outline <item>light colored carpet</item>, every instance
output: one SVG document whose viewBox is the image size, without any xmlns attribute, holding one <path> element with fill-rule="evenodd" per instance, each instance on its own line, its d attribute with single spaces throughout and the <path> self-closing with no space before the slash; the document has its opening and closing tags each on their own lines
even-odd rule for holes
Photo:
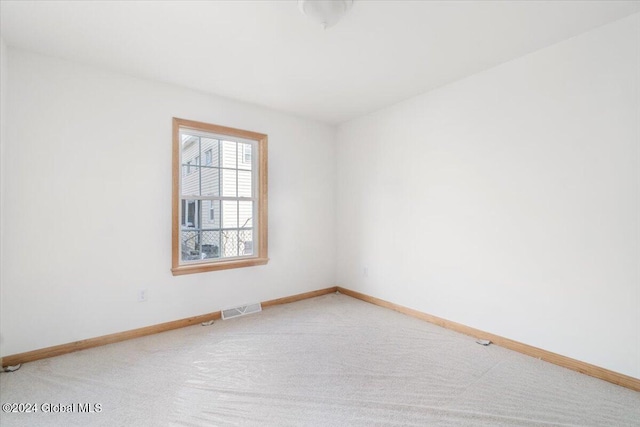
<svg viewBox="0 0 640 427">
<path fill-rule="evenodd" d="M 482 347 L 469 337 L 342 295 L 334 294 L 268 309 L 261 313 L 216 323 L 211 326 L 196 326 L 25 364 L 18 372 L 0 374 L 0 401 L 60 404 L 99 403 L 102 409 L 100 413 L 1 413 L 2 426 L 165 426 L 221 426 L 240 425 L 263 426 L 365 426 L 384 425 L 407 426 L 531 426 L 535 425 L 640 426 L 640 393 L 537 360 L 496 346 Z"/>
</svg>

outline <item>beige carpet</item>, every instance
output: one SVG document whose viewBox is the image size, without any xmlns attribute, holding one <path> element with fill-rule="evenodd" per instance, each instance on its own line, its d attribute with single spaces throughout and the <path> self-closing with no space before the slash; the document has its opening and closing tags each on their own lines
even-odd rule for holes
<svg viewBox="0 0 640 427">
<path fill-rule="evenodd" d="M 517 426 L 552 425 L 596 426 L 640 426 L 640 393 L 629 390 L 495 346 L 484 347 L 476 344 L 472 338 L 342 295 L 331 295 L 271 308 L 255 315 L 183 329 L 25 364 L 18 372 L 0 374 L 1 403 L 20 402 L 37 404 L 38 413 L 1 413 L 2 426 L 165 426 L 222 426 L 241 425 L 264 426 L 372 426 L 377 425 L 414 426 Z M 42 404 L 74 405 L 72 413 L 43 413 Z M 100 412 L 78 413 L 78 404 L 100 404 Z"/>
</svg>

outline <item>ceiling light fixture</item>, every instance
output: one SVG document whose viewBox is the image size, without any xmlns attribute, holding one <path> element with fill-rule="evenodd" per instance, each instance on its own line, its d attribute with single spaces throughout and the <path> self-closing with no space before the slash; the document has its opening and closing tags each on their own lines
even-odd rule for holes
<svg viewBox="0 0 640 427">
<path fill-rule="evenodd" d="M 331 27 L 337 23 L 347 12 L 351 7 L 353 3 L 353 0 L 298 0 L 298 6 L 301 12 L 310 19 L 322 26 L 323 29 Z"/>
</svg>

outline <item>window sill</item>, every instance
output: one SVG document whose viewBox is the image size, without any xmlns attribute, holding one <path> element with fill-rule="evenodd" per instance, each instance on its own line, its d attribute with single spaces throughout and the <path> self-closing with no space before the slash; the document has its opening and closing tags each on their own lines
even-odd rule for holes
<svg viewBox="0 0 640 427">
<path fill-rule="evenodd" d="M 268 264 L 269 258 L 251 258 L 249 259 L 234 260 L 228 261 L 223 261 L 212 263 L 199 264 L 185 265 L 173 267 L 171 271 L 174 276 L 220 270 L 255 266 Z"/>
</svg>

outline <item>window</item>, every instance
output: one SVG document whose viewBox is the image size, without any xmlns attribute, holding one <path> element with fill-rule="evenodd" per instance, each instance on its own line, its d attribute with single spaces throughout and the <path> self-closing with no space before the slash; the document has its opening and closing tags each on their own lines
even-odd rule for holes
<svg viewBox="0 0 640 427">
<path fill-rule="evenodd" d="M 173 123 L 173 233 L 172 271 L 174 275 L 196 273 L 223 269 L 262 265 L 268 263 L 267 250 L 267 135 L 209 124 L 174 118 Z"/>
</svg>

